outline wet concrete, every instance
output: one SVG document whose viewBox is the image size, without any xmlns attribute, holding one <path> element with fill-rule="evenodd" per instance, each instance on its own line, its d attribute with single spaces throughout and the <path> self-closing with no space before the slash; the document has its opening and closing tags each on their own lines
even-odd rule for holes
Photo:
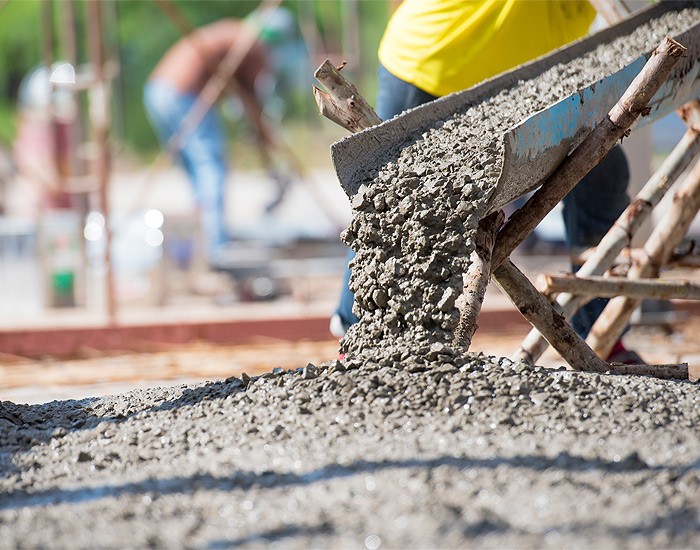
<svg viewBox="0 0 700 550">
<path fill-rule="evenodd" d="M 502 168 L 504 134 L 527 117 L 620 69 L 657 45 L 663 36 L 673 36 L 700 22 L 700 9 L 685 9 L 664 14 L 631 33 L 601 44 L 589 53 L 564 64 L 556 65 L 530 79 L 497 91 L 434 125 L 420 136 L 410 136 L 399 150 L 387 154 L 387 162 L 375 170 L 369 169 L 352 200 L 354 217 L 342 240 L 357 252 L 350 287 L 356 294 L 356 313 L 361 321 L 351 328 L 342 345 L 344 353 L 362 357 L 391 357 L 398 350 L 413 349 L 436 342 L 451 346 L 459 319 L 459 299 L 463 286 L 463 275 L 469 269 L 477 225 L 485 213 Z"/>
<path fill-rule="evenodd" d="M 422 364 L 410 361 L 386 367 L 370 362 L 334 362 L 250 378 L 245 376 L 202 385 L 137 391 L 120 396 L 26 406 L 3 402 L 0 406 L 0 466 L 0 547 L 82 548 L 163 547 L 229 548 L 234 546 L 399 548 L 414 547 L 697 547 L 700 480 L 700 403 L 696 384 L 643 378 L 587 374 L 528 367 L 492 357 L 456 358 L 436 347 Z"/>
</svg>

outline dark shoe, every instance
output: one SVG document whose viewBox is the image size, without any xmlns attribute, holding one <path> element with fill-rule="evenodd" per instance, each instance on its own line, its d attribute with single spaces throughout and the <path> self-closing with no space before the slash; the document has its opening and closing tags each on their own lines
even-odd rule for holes
<svg viewBox="0 0 700 550">
<path fill-rule="evenodd" d="M 646 365 L 647 363 L 633 350 L 622 349 L 620 350 L 614 351 L 608 356 L 607 361 L 610 364 L 637 365 Z"/>
</svg>

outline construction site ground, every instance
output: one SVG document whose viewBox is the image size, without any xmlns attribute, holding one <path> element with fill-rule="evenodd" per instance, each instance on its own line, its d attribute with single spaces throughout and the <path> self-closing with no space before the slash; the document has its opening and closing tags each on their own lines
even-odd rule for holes
<svg viewBox="0 0 700 550">
<path fill-rule="evenodd" d="M 317 316 L 288 318 L 273 326 L 282 332 L 300 324 L 317 331 L 314 339 L 269 338 L 237 345 L 199 341 L 132 351 L 84 349 L 75 359 L 2 357 L 0 399 L 0 548 L 370 548 L 697 548 L 699 543 L 697 496 L 700 487 L 697 384 L 642 376 L 614 376 L 525 367 L 497 359 L 473 358 L 461 366 L 436 362 L 425 366 L 408 361 L 396 366 L 335 361 L 337 342 L 327 335 L 327 317 L 322 317 L 335 302 L 337 278 L 324 299 L 303 306 Z M 700 361 L 700 316 L 686 309 L 661 325 L 632 328 L 627 341 L 651 362 Z M 528 328 L 494 291 L 487 299 L 473 347 L 490 355 L 510 355 Z M 275 320 L 300 305 L 280 301 L 223 308 L 209 304 L 191 312 L 190 326 L 208 310 L 223 329 L 235 328 L 234 312 Z M 538 363 L 557 367 L 562 362 L 549 352 Z M 167 308 L 156 315 L 175 317 Z"/>
<path fill-rule="evenodd" d="M 34 342 L 36 348 L 29 356 L 12 353 L 0 353 L 0 399 L 21 403 L 41 403 L 53 400 L 76 399 L 121 393 L 132 389 L 216 380 L 233 376 L 262 374 L 276 368 L 293 369 L 337 358 L 338 341 L 328 331 L 328 316 L 335 306 L 340 280 L 339 274 L 290 281 L 290 293 L 276 300 L 220 304 L 216 297 L 181 293 L 168 306 L 123 308 L 117 326 L 110 329 L 111 335 L 126 334 L 135 327 L 143 334 L 141 340 L 123 338 L 123 343 L 100 349 L 99 342 L 91 345 L 87 330 L 106 323 L 102 312 L 64 309 L 52 309 L 44 316 L 20 328 L 7 322 L 0 329 L 0 335 Z M 672 310 L 645 313 L 635 321 L 624 338 L 627 346 L 637 351 L 648 362 L 656 364 L 688 362 L 692 378 L 700 374 L 700 311 L 690 303 L 676 304 Z M 493 285 L 488 290 L 471 350 L 498 357 L 511 357 L 530 327 L 508 301 Z M 566 270 L 566 258 L 561 255 L 521 255 L 515 260 L 534 280 L 538 272 L 558 273 Z M 85 344 L 68 354 L 52 354 L 41 350 L 50 349 L 51 339 L 64 341 L 71 332 L 81 334 Z M 170 328 L 193 331 L 196 336 L 190 341 L 170 342 L 158 341 L 158 329 L 166 320 Z M 556 367 L 566 364 L 551 347 L 537 363 L 542 366 Z M 149 326 L 155 331 L 156 339 L 149 339 Z"/>
</svg>

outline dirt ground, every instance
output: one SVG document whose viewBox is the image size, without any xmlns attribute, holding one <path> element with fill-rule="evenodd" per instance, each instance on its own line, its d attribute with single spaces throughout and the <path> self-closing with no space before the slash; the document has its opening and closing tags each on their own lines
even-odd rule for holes
<svg viewBox="0 0 700 550">
<path fill-rule="evenodd" d="M 84 351 L 80 356 L 69 358 L 46 357 L 35 359 L 10 355 L 0 356 L 0 399 L 16 403 L 39 404 L 54 400 L 78 399 L 117 394 L 136 389 L 206 382 L 243 374 L 260 375 L 275 368 L 294 369 L 310 362 L 316 364 L 335 359 L 338 354 L 338 340 L 292 342 L 267 339 L 254 344 L 230 346 L 198 342 L 183 346 L 163 345 L 148 352 L 108 352 L 96 350 Z M 688 362 L 692 379 L 700 377 L 700 314 L 680 311 L 671 318 L 673 322 L 633 327 L 624 338 L 627 346 L 637 351 L 649 363 L 660 364 Z M 500 330 L 480 330 L 475 334 L 471 350 L 489 355 L 508 357 L 514 352 L 527 332 L 526 326 L 509 325 Z M 550 348 L 537 363 L 554 369 L 566 363 Z"/>
</svg>

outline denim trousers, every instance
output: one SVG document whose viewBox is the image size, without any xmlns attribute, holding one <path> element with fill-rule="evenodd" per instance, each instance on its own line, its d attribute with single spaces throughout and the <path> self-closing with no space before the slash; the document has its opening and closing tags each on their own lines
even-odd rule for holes
<svg viewBox="0 0 700 550">
<path fill-rule="evenodd" d="M 206 256 L 210 263 L 214 261 L 217 253 L 227 239 L 224 196 L 227 172 L 227 166 L 225 158 L 226 140 L 224 129 L 218 113 L 215 109 L 210 109 L 197 126 L 189 131 L 181 145 L 178 154 L 178 159 L 188 175 L 199 211 L 201 230 Z M 150 80 L 144 88 L 143 100 L 147 115 L 157 135 L 162 147 L 167 147 L 168 142 L 179 130 L 181 125 L 196 102 L 197 96 L 190 93 L 181 93 L 168 83 L 160 80 Z"/>
<path fill-rule="evenodd" d="M 630 202 L 627 192 L 629 172 L 626 156 L 620 147 L 616 145 L 597 167 L 592 170 L 563 200 L 563 217 L 566 233 L 567 247 L 573 251 L 597 245 Z M 437 98 L 396 77 L 380 65 L 378 73 L 378 93 L 375 111 L 382 120 L 386 120 L 406 110 Z M 336 311 L 346 328 L 360 320 L 352 311 L 354 296 L 349 286 L 351 271 L 348 264 L 355 256 L 354 250 L 348 249 L 339 302 Z M 572 326 L 581 337 L 585 338 L 606 304 L 608 299 L 597 298 L 580 308 L 572 320 Z M 572 265 L 572 270 L 576 271 L 581 265 Z"/>
</svg>

